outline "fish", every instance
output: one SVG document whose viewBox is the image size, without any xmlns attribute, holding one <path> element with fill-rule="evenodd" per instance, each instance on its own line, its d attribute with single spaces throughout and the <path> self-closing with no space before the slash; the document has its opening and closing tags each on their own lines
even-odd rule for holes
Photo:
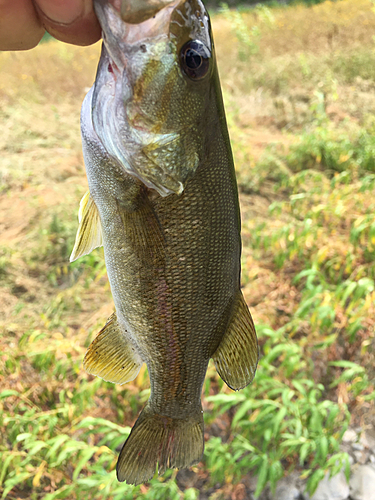
<svg viewBox="0 0 375 500">
<path fill-rule="evenodd" d="M 103 42 L 95 83 L 84 99 L 81 114 L 81 129 L 84 159 L 89 187 L 80 204 L 78 229 L 71 261 L 89 253 L 102 245 L 115 311 L 89 347 L 84 359 L 84 370 L 109 382 L 124 384 L 136 378 L 143 363 L 147 365 L 151 388 L 149 400 L 139 415 L 119 455 L 116 469 L 118 481 L 133 484 L 141 484 L 171 468 L 185 468 L 200 462 L 204 449 L 204 427 L 201 393 L 209 361 L 211 357 L 219 375 L 231 389 L 238 390 L 248 385 L 255 375 L 259 354 L 254 323 L 242 293 L 240 280 L 241 228 L 238 192 L 217 66 L 209 16 L 201 0 L 176 0 L 128 2 L 94 0 L 94 7 L 102 28 Z"/>
</svg>

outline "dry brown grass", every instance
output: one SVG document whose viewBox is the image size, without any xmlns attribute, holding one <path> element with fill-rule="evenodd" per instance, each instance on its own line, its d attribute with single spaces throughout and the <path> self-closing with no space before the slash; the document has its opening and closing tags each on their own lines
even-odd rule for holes
<svg viewBox="0 0 375 500">
<path fill-rule="evenodd" d="M 0 119 L 2 124 L 0 143 L 0 387 L 15 389 L 26 395 L 27 405 L 45 409 L 57 403 L 62 392 L 73 410 L 61 432 L 74 427 L 76 421 L 88 415 L 100 416 L 126 424 L 133 423 L 137 409 L 124 404 L 122 389 L 101 386 L 82 414 L 73 399 L 83 385 L 88 393 L 94 381 L 81 370 L 81 362 L 86 346 L 113 310 L 107 281 L 97 257 L 81 267 L 68 266 L 68 257 L 77 226 L 76 215 L 79 201 L 87 186 L 81 150 L 79 116 L 82 99 L 94 80 L 100 47 L 79 48 L 51 41 L 29 52 L 0 53 Z M 301 287 L 293 282 L 313 244 L 307 237 L 301 241 L 303 257 L 298 259 L 292 249 L 288 262 L 280 268 L 274 264 L 269 248 L 255 248 L 254 238 L 277 231 L 295 220 L 298 231 L 298 218 L 289 206 L 281 213 L 268 211 L 272 203 L 288 200 L 291 192 L 278 185 L 277 167 L 261 167 L 268 144 L 276 143 L 271 152 L 285 151 L 297 141 L 296 133 L 313 126 L 317 119 L 318 92 L 323 95 L 325 111 L 331 127 L 351 127 L 355 131 L 365 125 L 371 130 L 375 108 L 375 75 L 373 64 L 375 16 L 372 3 L 367 0 L 344 0 L 315 6 L 272 9 L 273 23 L 258 14 L 246 13 L 243 18 L 249 27 L 259 26 L 258 53 L 242 61 L 238 58 L 239 43 L 230 23 L 223 15 L 214 16 L 213 22 L 219 65 L 240 186 L 243 223 L 243 276 L 244 294 L 251 307 L 256 324 L 266 323 L 276 329 L 292 319 L 301 301 Z M 316 362 L 317 381 L 326 367 L 324 363 L 341 356 L 372 365 L 373 320 L 368 318 L 354 345 L 332 347 L 326 354 L 325 362 Z M 331 211 L 333 225 L 346 224 L 335 234 L 324 231 L 325 266 L 329 268 L 331 259 L 344 259 L 352 216 L 345 220 L 334 212 L 342 193 L 339 188 L 327 208 Z M 347 212 L 354 207 L 357 215 L 371 211 L 371 200 L 363 202 L 360 186 L 356 185 L 344 201 Z M 57 487 L 49 471 L 35 487 L 26 488 L 25 496 L 39 498 Z M 316 340 L 319 322 L 302 321 L 296 337 Z M 138 392 L 146 386 L 143 375 L 127 388 L 126 396 L 138 400 Z M 364 233 L 364 243 L 353 264 L 363 273 L 368 272 L 363 256 L 369 236 Z M 344 306 L 333 304 L 337 309 L 337 328 L 347 328 L 349 321 Z M 353 399 L 353 412 L 359 420 L 371 403 Z M 35 360 L 45 351 L 56 357 L 42 369 Z M 219 436 L 228 432 L 229 417 L 224 416 L 217 426 Z M 273 243 L 275 254 L 290 243 L 286 236 Z M 71 467 L 69 463 L 58 478 L 71 484 Z M 210 368 L 211 392 L 218 391 L 214 372 Z M 225 486 L 225 499 L 235 495 L 235 486 Z M 199 485 L 205 483 L 208 475 L 201 465 Z M 350 195 L 361 200 L 359 208 L 350 203 Z M 16 488 L 9 498 L 19 498 L 23 492 Z M 364 309 L 370 315 L 374 310 L 370 302 Z M 11 403 L 6 412 L 15 413 Z M 331 398 L 339 397 L 332 389 Z M 304 214 L 309 207 L 301 206 Z"/>
<path fill-rule="evenodd" d="M 253 15 L 250 11 L 242 15 L 247 27 L 259 26 L 261 33 L 259 45 L 261 56 L 269 58 L 291 54 L 295 57 L 301 51 L 316 54 L 337 50 L 373 47 L 374 43 L 373 37 L 375 30 L 375 10 L 373 4 L 370 0 L 340 0 L 336 2 L 329 1 L 310 7 L 303 5 L 296 5 L 293 9 L 282 7 L 272 9 L 273 23 L 266 19 L 257 10 Z M 221 57 L 223 64 L 226 58 L 229 65 L 232 60 L 229 56 L 235 53 L 237 43 L 231 31 L 231 27 L 225 18 L 219 15 L 214 20 L 214 30 L 221 35 L 215 38 L 218 52 Z"/>
</svg>

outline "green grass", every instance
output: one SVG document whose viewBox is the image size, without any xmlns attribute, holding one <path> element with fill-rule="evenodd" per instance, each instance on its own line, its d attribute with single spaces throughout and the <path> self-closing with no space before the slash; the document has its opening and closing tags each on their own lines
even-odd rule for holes
<svg viewBox="0 0 375 500">
<path fill-rule="evenodd" d="M 199 499 L 229 499 L 248 489 L 249 479 L 257 475 L 256 495 L 294 469 L 299 472 L 311 494 L 324 474 L 348 469 L 348 457 L 340 451 L 341 438 L 348 425 L 371 424 L 375 411 L 375 338 L 375 208 L 374 119 L 375 104 L 374 41 L 375 16 L 372 3 L 365 0 L 347 0 L 311 6 L 264 8 L 234 13 L 226 9 L 212 19 L 240 191 L 243 242 L 242 271 L 243 292 L 257 325 L 262 356 L 254 383 L 236 394 L 226 387 L 210 364 L 203 391 L 206 431 L 206 451 L 201 463 L 192 468 L 190 481 L 174 470 L 137 488 L 116 482 L 115 467 L 118 453 L 149 393 L 148 373 L 143 369 L 137 379 L 121 388 L 85 374 L 81 364 L 86 349 L 110 315 L 113 307 L 101 249 L 69 265 L 76 230 L 78 205 L 86 187 L 79 134 L 79 110 L 82 97 L 94 79 L 99 47 L 85 49 L 49 42 L 28 53 L 1 54 L 0 67 L 7 70 L 0 85 L 0 115 L 5 125 L 0 142 L 0 226 L 2 233 L 0 252 L 0 497 L 12 500 L 93 499 Z"/>
<path fill-rule="evenodd" d="M 260 494 L 268 481 L 274 487 L 279 479 L 283 477 L 286 463 L 292 464 L 289 470 L 298 464 L 304 467 L 303 477 L 307 478 L 307 490 L 313 492 L 326 469 L 335 474 L 343 467 L 349 472 L 349 463 L 347 454 L 339 452 L 339 443 L 350 421 L 350 416 L 345 406 L 322 398 L 325 389 L 323 384 L 317 384 L 312 380 L 313 366 L 304 355 L 302 346 L 291 340 L 286 328 L 275 331 L 267 327 L 257 327 L 262 339 L 267 339 L 263 346 L 263 354 L 254 384 L 241 392 L 232 394 L 217 394 L 206 399 L 214 404 L 215 410 L 226 411 L 235 406 L 236 411 L 232 421 L 233 441 L 224 445 L 219 438 L 213 438 L 209 441 L 207 449 L 207 462 L 213 477 L 219 482 L 230 473 L 237 482 L 248 469 L 258 471 L 258 481 L 255 496 Z"/>
</svg>

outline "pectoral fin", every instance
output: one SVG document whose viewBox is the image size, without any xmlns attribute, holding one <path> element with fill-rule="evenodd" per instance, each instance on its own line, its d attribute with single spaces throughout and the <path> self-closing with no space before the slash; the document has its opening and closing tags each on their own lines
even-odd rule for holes
<svg viewBox="0 0 375 500">
<path fill-rule="evenodd" d="M 96 205 L 91 196 L 89 190 L 81 199 L 78 217 L 79 217 L 79 225 L 73 250 L 70 259 L 70 263 L 82 256 L 89 254 L 94 249 L 103 245 L 102 238 L 102 229 L 99 214 Z"/>
<path fill-rule="evenodd" d="M 109 382 L 123 384 L 132 380 L 137 376 L 143 362 L 142 361 L 135 349 L 123 334 L 118 324 L 116 315 L 114 312 L 104 327 L 89 347 L 83 362 L 85 370 L 89 373 L 97 376 Z"/>
<path fill-rule="evenodd" d="M 145 178 L 150 180 L 156 187 L 162 196 L 172 192 L 180 195 L 183 191 L 189 178 L 192 177 L 199 165 L 199 157 L 196 151 L 196 145 L 194 141 L 194 131 L 189 129 L 189 133 L 179 134 L 173 134 L 161 135 L 159 140 L 143 148 L 142 152 L 147 160 L 147 167 L 142 174 Z"/>
<path fill-rule="evenodd" d="M 144 269 L 149 268 L 151 272 L 163 267 L 165 262 L 165 237 L 160 223 L 148 196 L 146 192 L 142 189 L 137 197 L 137 208 L 132 210 L 122 209 L 119 204 L 119 211 L 125 230 L 129 249 L 132 254 L 137 256 L 137 261 L 141 264 Z"/>
<path fill-rule="evenodd" d="M 212 357 L 216 368 L 220 376 L 231 389 L 238 390 L 248 385 L 252 380 L 255 374 L 259 355 L 257 340 L 255 329 L 248 307 L 241 292 L 239 290 L 234 306 L 232 317 L 226 332 L 217 349 Z"/>
</svg>

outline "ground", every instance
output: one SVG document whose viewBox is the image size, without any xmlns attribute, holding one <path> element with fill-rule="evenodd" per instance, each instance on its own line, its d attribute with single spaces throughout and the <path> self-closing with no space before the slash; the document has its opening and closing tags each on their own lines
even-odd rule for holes
<svg viewBox="0 0 375 500">
<path fill-rule="evenodd" d="M 262 7 L 242 15 L 227 11 L 213 17 L 216 48 L 239 185 L 243 235 L 242 287 L 259 332 L 262 360 L 253 388 L 230 403 L 231 392 L 224 388 L 210 365 L 204 391 L 207 449 L 206 459 L 189 473 L 178 473 L 176 491 L 170 482 L 141 486 L 133 494 L 151 498 L 156 484 L 165 486 L 164 498 L 195 498 L 199 489 L 200 498 L 247 498 L 254 474 L 242 472 L 250 468 L 235 437 L 238 433 L 253 443 L 269 424 L 277 430 L 276 421 L 266 424 L 260 407 L 243 406 L 253 393 L 264 402 L 272 400 L 276 408 L 296 404 L 301 415 L 305 397 L 312 397 L 312 388 L 303 393 L 306 378 L 322 385 L 317 402 L 328 401 L 331 414 L 345 415 L 348 408 L 352 425 L 373 426 L 375 227 L 373 223 L 374 159 L 375 61 L 374 40 L 375 17 L 371 1 L 345 0 L 316 6 L 269 9 Z M 79 115 L 82 99 L 94 80 L 100 46 L 81 48 L 50 41 L 29 52 L 0 53 L 0 117 L 3 125 L 0 140 L 0 397 L 2 406 L 0 452 L 4 455 L 0 481 L 6 498 L 73 499 L 81 487 L 87 498 L 97 498 L 96 486 L 102 498 L 115 498 L 115 482 L 100 482 L 96 467 L 114 469 L 118 449 L 148 396 L 148 378 L 145 370 L 124 389 L 86 375 L 81 365 L 85 350 L 114 309 L 100 249 L 70 265 L 69 256 L 74 243 L 79 202 L 87 188 L 80 140 Z M 315 435 L 308 415 L 299 430 L 281 429 L 280 439 L 285 451 L 272 460 L 268 447 L 251 451 L 261 460 L 251 465 L 259 475 L 275 466 L 275 477 L 296 466 L 317 471 L 325 463 L 324 442 Z M 331 424 L 322 419 L 328 454 L 336 452 L 329 436 L 340 439 L 340 420 Z M 292 396 L 267 395 L 261 387 L 272 380 L 284 391 L 295 391 Z M 285 445 L 288 431 L 305 443 Z M 321 459 L 314 463 L 313 446 L 322 446 Z M 226 457 L 227 471 L 220 473 L 218 463 Z M 285 418 L 292 423 L 293 407 Z M 237 462 L 228 463 L 238 450 Z M 281 345 L 283 352 L 272 351 Z"/>
</svg>

